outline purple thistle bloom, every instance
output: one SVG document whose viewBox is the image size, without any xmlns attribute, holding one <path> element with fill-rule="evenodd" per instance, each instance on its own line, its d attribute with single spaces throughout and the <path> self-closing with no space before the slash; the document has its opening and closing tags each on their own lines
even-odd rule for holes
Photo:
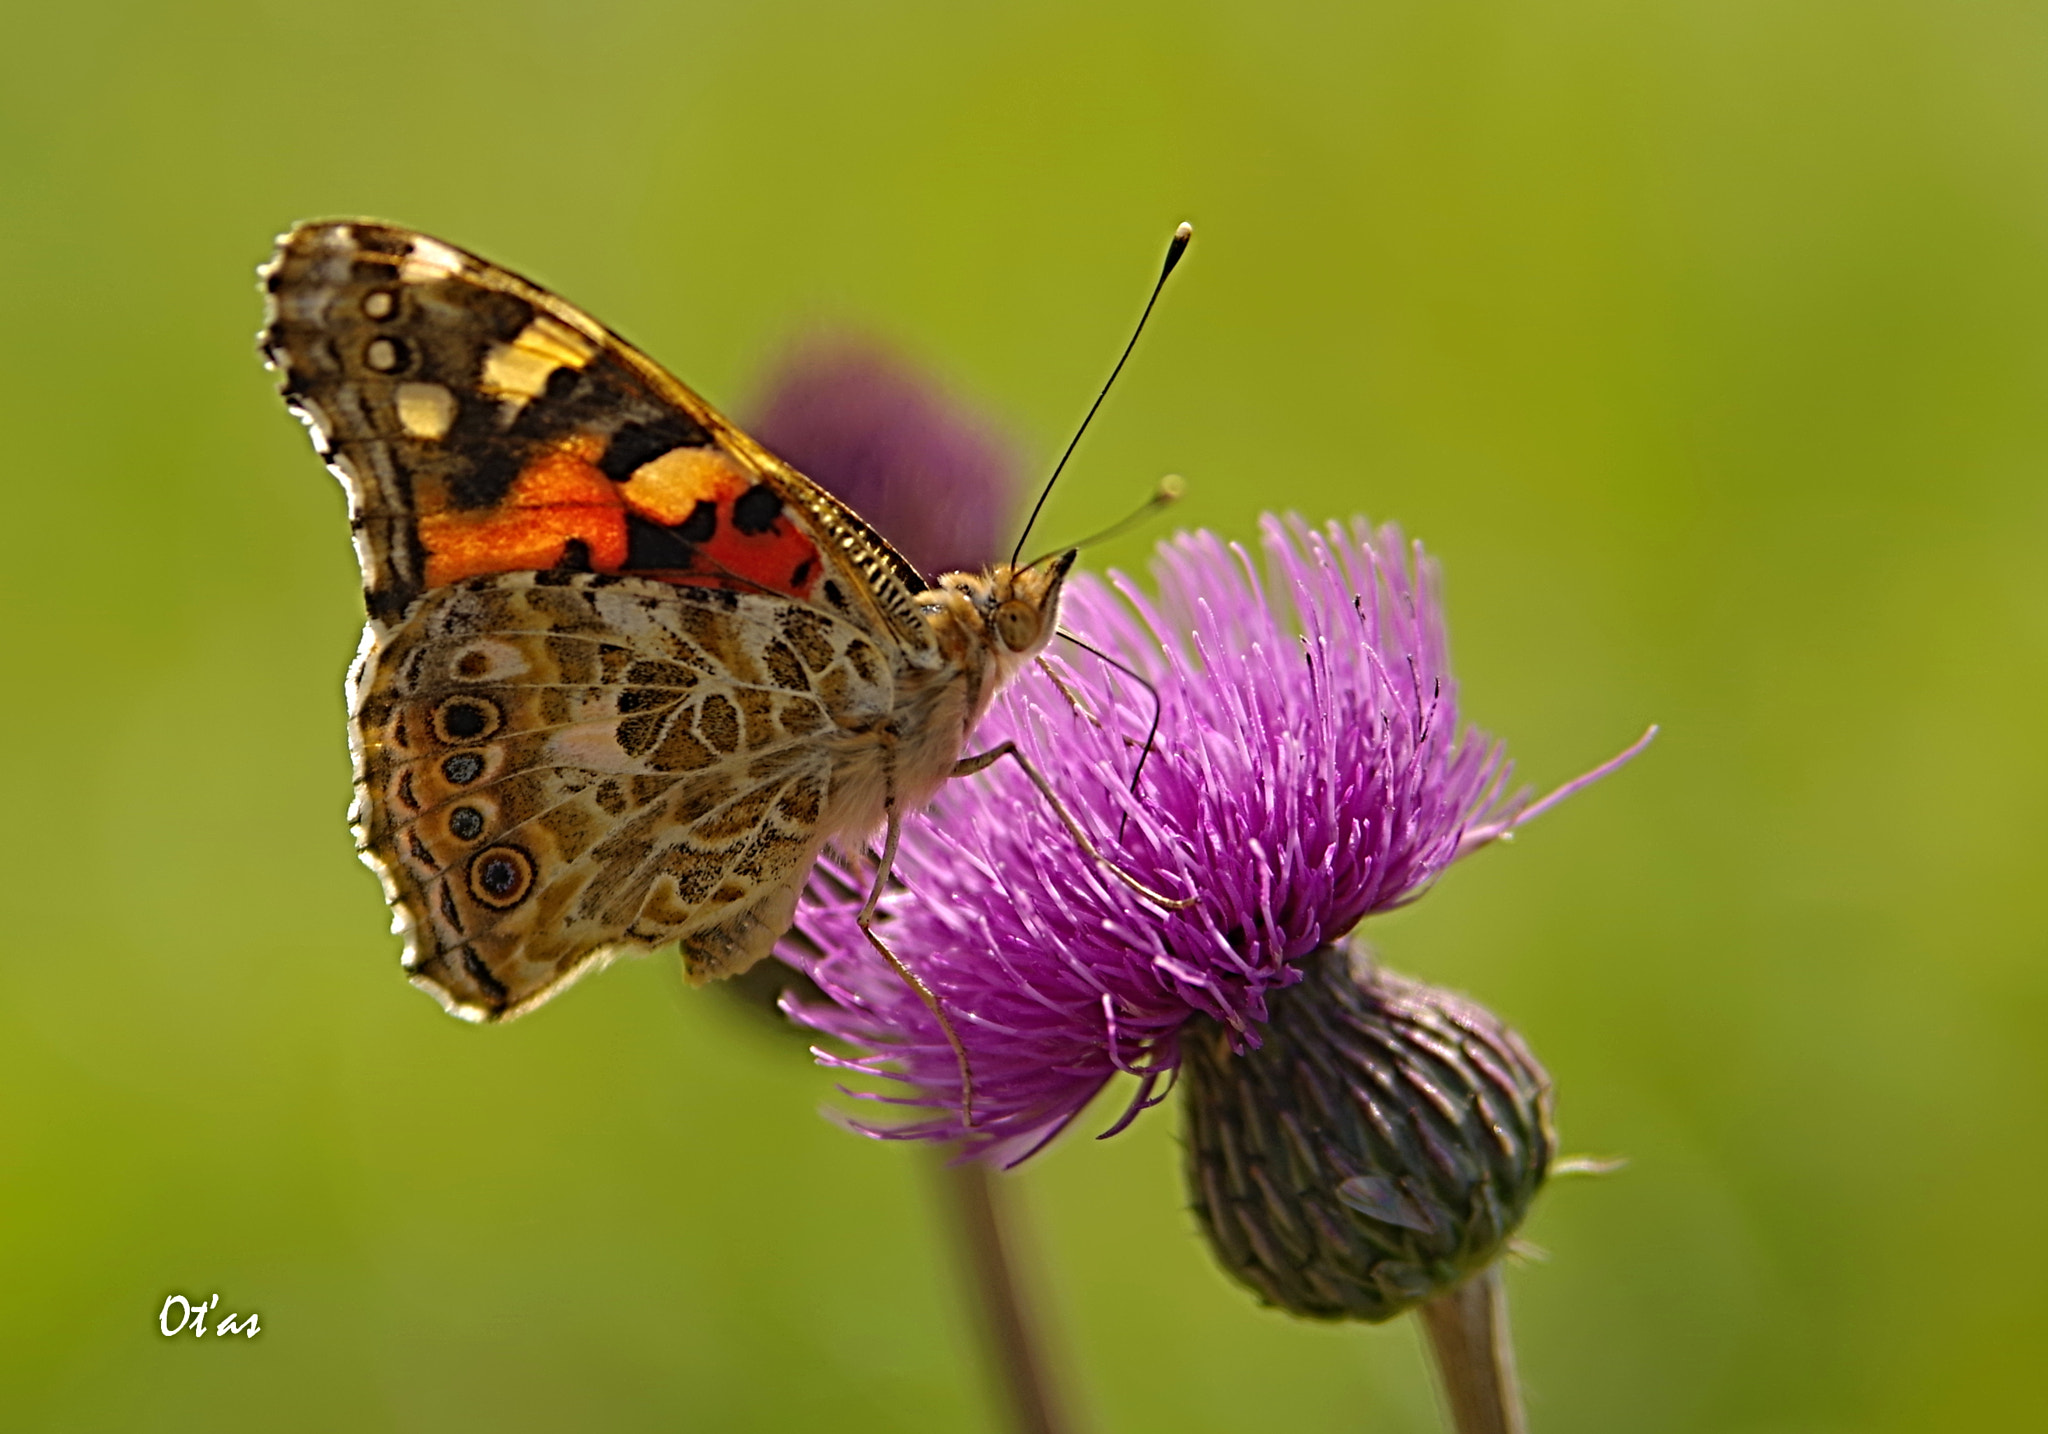
<svg viewBox="0 0 2048 1434">
<path fill-rule="evenodd" d="M 1064 623 L 1157 684 L 1161 705 L 1158 738 L 1133 795 L 1130 783 L 1153 716 L 1150 695 L 1100 660 L 1083 655 L 1022 676 L 997 702 L 974 738 L 977 749 L 1014 737 L 1104 852 L 1152 889 L 1196 900 L 1188 909 L 1160 910 L 1085 858 L 1048 804 L 1010 762 L 946 786 L 929 812 L 909 818 L 881 932 L 938 996 L 969 1051 L 975 1087 L 972 1127 L 963 1122 L 959 1065 L 935 1019 L 864 942 L 854 923 L 862 883 L 812 882 L 798 928 L 823 954 L 801 962 L 835 1005 L 789 1006 L 795 1018 L 856 1048 L 821 1062 L 906 1083 L 913 1094 L 861 1097 L 935 1113 L 907 1124 L 858 1126 L 876 1137 L 959 1140 L 980 1157 L 1015 1164 L 1053 1138 L 1119 1070 L 1141 1078 L 1124 1126 L 1178 1064 L 1177 1032 L 1197 1012 L 1225 1025 L 1240 1049 L 1258 1046 L 1269 994 L 1302 979 L 1298 963 L 1372 914 L 1413 900 L 1450 864 L 1630 757 L 1638 747 L 1533 807 L 1506 786 L 1510 771 L 1497 744 L 1458 725 L 1432 565 L 1393 528 L 1309 526 L 1268 517 L 1263 524 L 1264 573 L 1243 549 L 1198 532 L 1160 545 L 1156 601 L 1123 580 L 1070 579 Z"/>
</svg>

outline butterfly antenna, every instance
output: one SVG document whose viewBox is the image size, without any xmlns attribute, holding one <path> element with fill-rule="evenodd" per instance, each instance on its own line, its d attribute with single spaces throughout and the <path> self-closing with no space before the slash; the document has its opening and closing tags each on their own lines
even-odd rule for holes
<svg viewBox="0 0 2048 1434">
<path fill-rule="evenodd" d="M 1066 551 L 1090 547 L 1119 535 L 1148 518 L 1155 512 L 1170 506 L 1185 496 L 1186 484 L 1180 476 L 1170 474 L 1162 477 L 1153 494 L 1131 513 L 1107 527 L 1081 540 L 1066 544 L 1032 561 L 1027 567 L 1034 567 Z"/>
<path fill-rule="evenodd" d="M 1129 341 L 1111 374 L 1089 410 L 1040 494 L 1016 543 L 1010 562 L 1014 569 L 1032 528 L 1059 477 L 1097 411 L 1129 358 L 1167 280 L 1185 252 L 1192 238 L 1192 226 L 1184 222 L 1178 226 L 1170 242 L 1159 277 Z"/>
</svg>

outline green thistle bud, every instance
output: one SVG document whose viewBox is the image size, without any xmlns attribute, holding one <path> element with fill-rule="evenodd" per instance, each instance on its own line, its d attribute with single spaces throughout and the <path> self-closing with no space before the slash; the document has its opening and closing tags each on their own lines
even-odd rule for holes
<svg viewBox="0 0 2048 1434">
<path fill-rule="evenodd" d="M 1555 1154 L 1550 1079 L 1516 1034 L 1468 999 L 1384 971 L 1365 955 L 1327 947 L 1306 959 L 1304 981 L 1273 996 L 1261 1047 L 1234 1054 L 1227 1028 L 1205 1019 L 1182 1036 L 1187 1180 L 1195 1211 L 1220 1264 L 1265 1302 L 1305 1317 L 1383 1321 L 1443 1293 L 1489 1265 L 1524 1218 Z"/>
</svg>

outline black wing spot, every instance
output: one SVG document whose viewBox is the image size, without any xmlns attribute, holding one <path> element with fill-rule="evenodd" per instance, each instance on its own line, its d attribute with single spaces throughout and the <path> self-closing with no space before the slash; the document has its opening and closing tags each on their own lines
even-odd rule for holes
<svg viewBox="0 0 2048 1434">
<path fill-rule="evenodd" d="M 733 503 L 733 522 L 736 529 L 743 534 L 753 536 L 766 532 L 780 515 L 784 503 L 779 495 L 766 483 L 757 483 L 739 496 Z"/>
<path fill-rule="evenodd" d="M 674 448 L 705 446 L 709 441 L 705 430 L 681 415 L 668 415 L 651 422 L 628 422 L 616 430 L 597 466 L 614 482 L 624 482 L 640 467 Z"/>
<path fill-rule="evenodd" d="M 470 465 L 466 469 L 457 467 L 449 476 L 449 495 L 453 507 L 471 510 L 496 506 L 515 484 L 525 464 L 527 455 L 525 445 L 493 435 L 481 437 L 475 445 Z M 442 446 L 460 448 L 463 440 L 472 437 L 463 427 L 471 405 L 464 404 L 463 413 Z"/>
<path fill-rule="evenodd" d="M 410 232 L 394 226 L 371 223 L 361 223 L 348 226 L 349 235 L 357 248 L 368 253 L 401 256 L 410 254 L 414 249 L 415 236 Z M 388 267 L 381 271 L 388 273 Z"/>
<path fill-rule="evenodd" d="M 678 700 L 678 694 L 670 689 L 644 688 L 628 688 L 620 692 L 617 699 L 617 710 L 622 714 L 662 709 L 672 705 Z"/>
<path fill-rule="evenodd" d="M 491 994 L 494 1011 L 501 1011 L 509 1000 L 510 992 L 491 972 L 488 967 L 472 949 L 464 948 L 461 953 L 461 959 L 464 969 L 477 984 Z"/>
<path fill-rule="evenodd" d="M 695 560 L 695 550 L 692 544 L 680 536 L 678 530 L 659 525 L 632 513 L 627 513 L 627 553 L 623 567 L 632 571 L 653 571 L 691 568 Z"/>
<path fill-rule="evenodd" d="M 452 887 L 447 883 L 443 883 L 440 890 L 440 904 L 444 916 L 453 930 L 462 935 L 465 931 L 459 910 L 453 896 Z"/>
<path fill-rule="evenodd" d="M 793 571 L 788 585 L 794 589 L 800 589 L 806 584 L 810 577 L 814 566 L 814 558 L 806 557 L 796 565 Z"/>
<path fill-rule="evenodd" d="M 485 822 L 483 815 L 476 807 L 462 806 L 454 809 L 449 818 L 449 828 L 452 834 L 462 841 L 474 840 L 483 833 Z"/>
<path fill-rule="evenodd" d="M 442 771 L 447 780 L 457 785 L 466 785 L 474 781 L 482 774 L 485 764 L 483 757 L 473 752 L 461 752 L 450 756 L 442 765 Z"/>
<path fill-rule="evenodd" d="M 546 378 L 543 396 L 543 401 L 562 402 L 567 401 L 579 385 L 583 377 L 582 371 L 567 364 L 554 369 Z"/>
<path fill-rule="evenodd" d="M 700 500 L 693 509 L 689 517 L 672 529 L 677 536 L 687 542 L 700 543 L 708 540 L 716 533 L 717 519 L 717 510 L 715 502 L 708 500 Z"/>
<path fill-rule="evenodd" d="M 574 573 L 588 573 L 593 571 L 589 545 L 584 539 L 572 537 L 566 540 L 561 556 L 553 566 L 553 571 L 565 576 Z"/>
<path fill-rule="evenodd" d="M 442 741 L 452 744 L 487 737 L 503 724 L 503 714 L 494 702 L 481 697 L 465 696 L 447 700 L 434 710 L 432 721 L 436 734 Z"/>
</svg>

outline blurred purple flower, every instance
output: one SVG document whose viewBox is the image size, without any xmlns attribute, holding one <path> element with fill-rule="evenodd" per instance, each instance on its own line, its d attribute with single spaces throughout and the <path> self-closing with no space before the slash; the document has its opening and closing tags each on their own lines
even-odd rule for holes
<svg viewBox="0 0 2048 1434">
<path fill-rule="evenodd" d="M 1123 580 L 1070 579 L 1064 622 L 1156 683 L 1162 705 L 1158 737 L 1134 796 L 1131 777 L 1152 718 L 1150 695 L 1097 658 L 1078 657 L 1020 677 L 977 730 L 978 749 L 1014 737 L 1104 851 L 1151 888 L 1196 901 L 1183 910 L 1160 910 L 1084 858 L 1045 801 L 1010 762 L 946 786 L 931 810 L 908 821 L 883 930 L 894 951 L 938 994 L 969 1052 L 975 1087 L 972 1127 L 962 1122 L 959 1064 L 934 1019 L 858 934 L 859 883 L 813 881 L 798 926 L 818 954 L 801 962 L 834 1005 L 788 1004 L 793 1017 L 854 1047 L 851 1057 L 820 1051 L 821 1062 L 906 1083 L 911 1094 L 859 1096 L 932 1113 L 905 1124 L 858 1124 L 875 1137 L 958 1140 L 979 1157 L 1015 1164 L 1053 1138 L 1119 1070 L 1141 1078 L 1123 1128 L 1178 1063 L 1177 1032 L 1197 1012 L 1223 1023 L 1240 1049 L 1258 1046 L 1269 994 L 1302 979 L 1297 963 L 1371 914 L 1412 900 L 1458 857 L 1499 837 L 1634 754 L 1638 746 L 1533 806 L 1506 786 L 1510 770 L 1497 744 L 1459 725 L 1439 614 L 1436 569 L 1393 528 L 1309 526 L 1268 517 L 1263 523 L 1264 572 L 1243 549 L 1199 532 L 1160 545 L 1156 601 Z"/>
<path fill-rule="evenodd" d="M 842 499 L 929 577 L 959 569 L 978 570 L 994 559 L 1011 529 L 1016 492 L 1016 463 L 992 427 L 951 399 L 911 364 L 873 340 L 840 337 L 811 340 L 795 347 L 775 372 L 750 431 L 761 443 Z"/>
</svg>

